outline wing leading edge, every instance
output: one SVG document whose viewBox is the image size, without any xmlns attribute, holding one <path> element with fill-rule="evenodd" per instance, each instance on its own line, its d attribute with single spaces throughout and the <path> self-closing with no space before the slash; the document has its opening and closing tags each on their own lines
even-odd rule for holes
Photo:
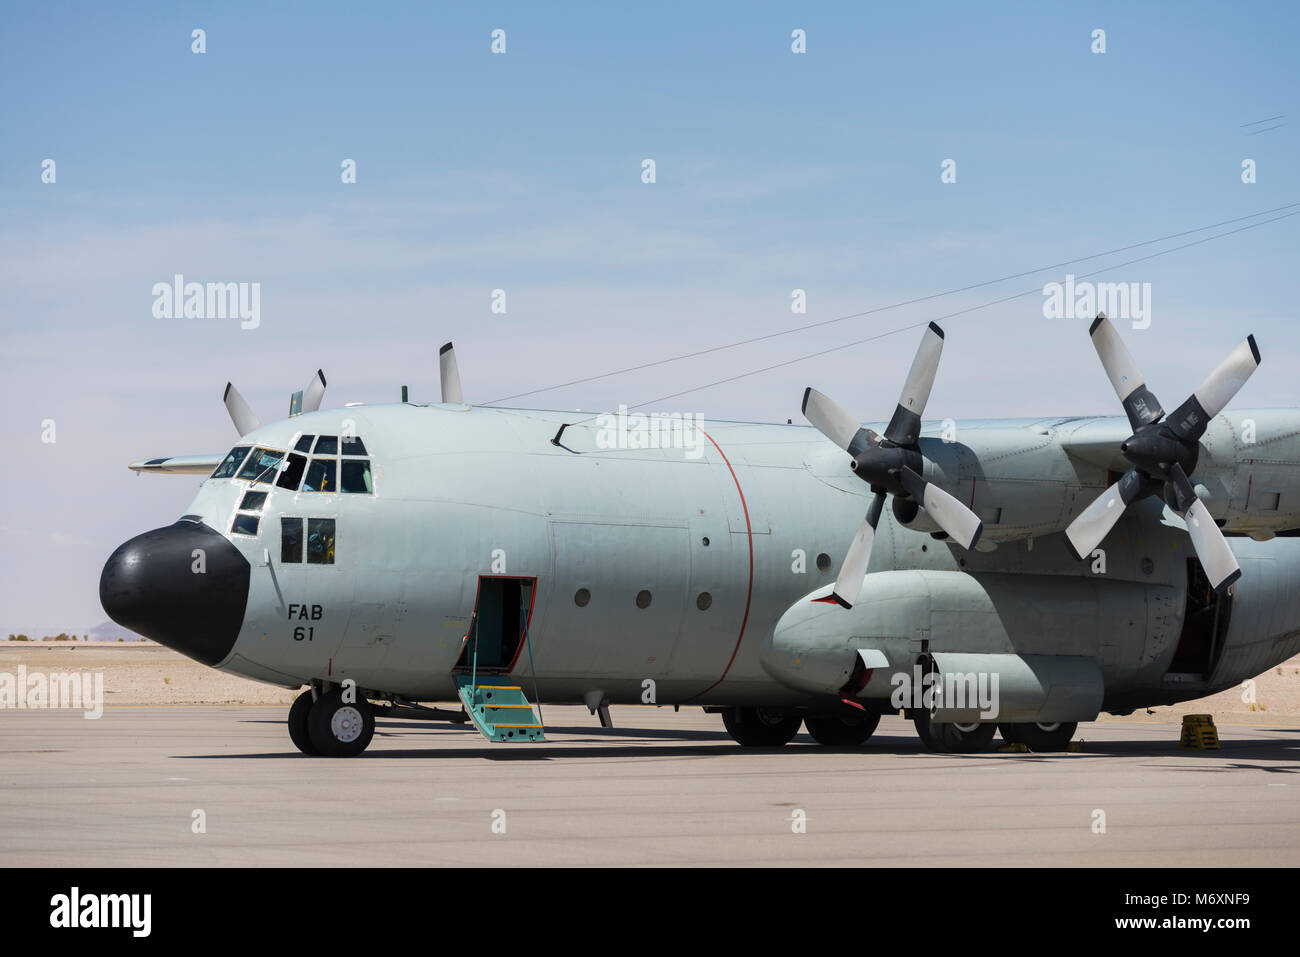
<svg viewBox="0 0 1300 957">
<path fill-rule="evenodd" d="M 156 473 L 202 475 L 210 475 L 225 458 L 226 453 L 207 454 L 154 458 L 130 463 L 128 467 L 138 473 Z"/>
</svg>

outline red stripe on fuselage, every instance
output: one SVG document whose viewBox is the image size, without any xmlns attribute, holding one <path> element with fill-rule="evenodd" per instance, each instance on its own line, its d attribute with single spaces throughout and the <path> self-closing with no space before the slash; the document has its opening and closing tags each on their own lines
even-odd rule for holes
<svg viewBox="0 0 1300 957">
<path fill-rule="evenodd" d="M 751 605 L 754 574 L 754 564 L 752 528 L 745 497 L 737 476 L 727 457 L 715 440 L 701 428 L 700 430 L 715 447 L 726 464 L 738 491 L 746 523 L 746 532 L 748 548 L 749 570 L 745 609 L 739 634 L 731 656 L 721 676 L 707 688 L 684 701 L 689 701 L 706 693 L 719 685 L 725 679 L 738 653 L 746 628 Z"/>
</svg>

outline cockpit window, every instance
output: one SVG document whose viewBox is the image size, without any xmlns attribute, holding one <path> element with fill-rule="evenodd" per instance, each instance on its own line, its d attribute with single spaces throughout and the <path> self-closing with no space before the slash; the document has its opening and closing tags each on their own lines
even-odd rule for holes
<svg viewBox="0 0 1300 957">
<path fill-rule="evenodd" d="M 280 487 L 296 491 L 305 470 L 307 462 L 307 457 L 291 453 L 288 457 L 288 463 L 275 483 Z"/>
<path fill-rule="evenodd" d="M 285 453 L 261 448 L 255 448 L 248 461 L 235 477 L 256 482 L 270 482 L 284 454 Z"/>
<path fill-rule="evenodd" d="M 333 492 L 337 491 L 335 479 L 337 462 L 333 459 L 313 459 L 308 468 L 306 478 L 303 485 L 302 491 Z"/>
<path fill-rule="evenodd" d="M 212 474 L 210 478 L 228 478 L 235 474 L 251 447 L 241 446 L 233 449 Z"/>
<path fill-rule="evenodd" d="M 314 435 L 304 434 L 295 445 L 294 450 L 301 452 L 310 452 L 312 442 L 315 437 Z"/>
<path fill-rule="evenodd" d="M 239 513 L 235 515 L 232 525 L 232 533 L 253 536 L 257 535 L 260 520 L 259 516 Z"/>
<path fill-rule="evenodd" d="M 301 563 L 303 559 L 303 519 L 299 517 L 281 517 L 281 563 Z"/>
<path fill-rule="evenodd" d="M 343 436 L 341 442 L 342 454 L 346 456 L 363 456 L 368 454 L 364 444 L 359 436 Z"/>
<path fill-rule="evenodd" d="M 261 512 L 268 494 L 267 492 L 250 490 L 245 493 L 239 507 L 240 511 Z"/>
<path fill-rule="evenodd" d="M 308 564 L 333 564 L 335 555 L 335 519 L 325 519 L 307 518 L 307 544 L 306 548 Z"/>
<path fill-rule="evenodd" d="M 346 459 L 342 461 L 341 474 L 341 490 L 346 493 L 369 493 L 373 491 L 369 460 L 352 460 Z"/>
<path fill-rule="evenodd" d="M 338 452 L 337 437 L 321 435 L 317 440 L 314 452 L 317 455 L 336 455 Z"/>
</svg>

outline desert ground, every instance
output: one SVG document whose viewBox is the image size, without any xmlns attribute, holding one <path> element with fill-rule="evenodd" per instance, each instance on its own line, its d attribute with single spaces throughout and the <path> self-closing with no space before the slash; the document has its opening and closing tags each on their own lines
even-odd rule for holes
<svg viewBox="0 0 1300 957">
<path fill-rule="evenodd" d="M 718 717 L 694 708 L 615 707 L 613 729 L 603 729 L 582 706 L 547 706 L 545 743 L 489 745 L 470 725 L 381 719 L 369 750 L 351 760 L 310 759 L 292 748 L 283 720 L 293 692 L 222 675 L 153 644 L 0 645 L 0 670 L 103 671 L 107 705 L 97 721 L 72 710 L 0 710 L 0 866 L 285 865 L 329 866 L 626 865 L 1132 866 L 1295 866 L 1300 863 L 1300 806 L 1290 789 L 1300 768 L 1300 722 L 1296 721 L 1300 658 L 1258 678 L 1253 713 L 1234 691 L 1192 705 L 1084 725 L 1073 753 L 948 755 L 927 753 L 904 718 L 887 716 L 866 746 L 850 750 L 818 747 L 805 732 L 776 752 L 740 749 L 727 736 Z M 1220 750 L 1179 750 L 1179 712 L 1214 713 L 1222 745 Z"/>
</svg>

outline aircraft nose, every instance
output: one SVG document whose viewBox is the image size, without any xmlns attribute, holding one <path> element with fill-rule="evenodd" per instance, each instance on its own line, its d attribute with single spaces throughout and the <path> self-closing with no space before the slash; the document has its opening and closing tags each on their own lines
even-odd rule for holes
<svg viewBox="0 0 1300 957">
<path fill-rule="evenodd" d="M 250 565 L 236 547 L 209 526 L 186 520 L 136 536 L 119 546 L 109 558 L 100 577 L 100 603 L 113 621 L 207 665 L 216 665 L 230 653 L 241 629 L 249 591 Z"/>
</svg>

